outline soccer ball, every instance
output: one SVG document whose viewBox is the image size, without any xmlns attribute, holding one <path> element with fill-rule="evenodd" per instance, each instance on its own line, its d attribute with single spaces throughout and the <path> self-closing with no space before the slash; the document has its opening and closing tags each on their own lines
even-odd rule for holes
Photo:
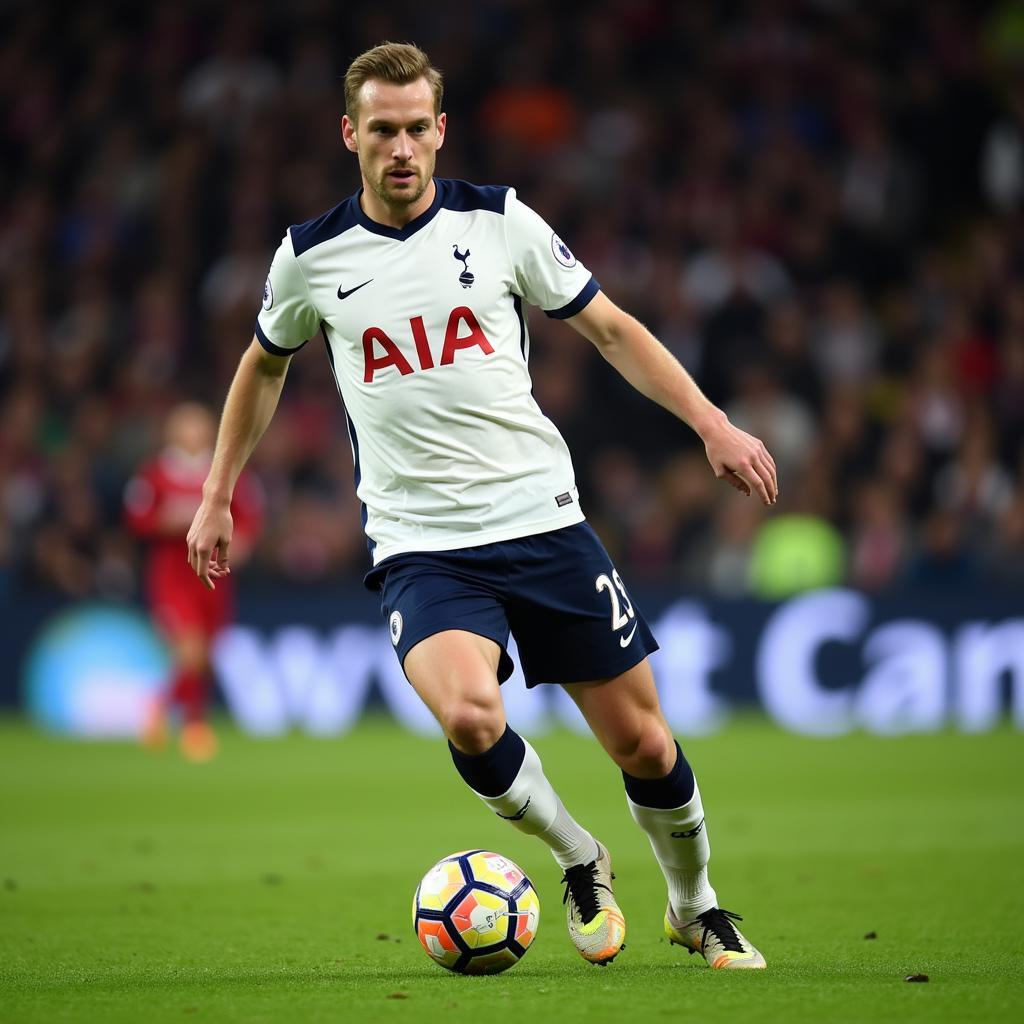
<svg viewBox="0 0 1024 1024">
<path fill-rule="evenodd" d="M 481 850 L 472 850 L 453 854 L 442 859 L 428 871 L 416 889 L 412 909 L 413 925 L 420 943 L 431 958 L 446 969 L 463 974 L 495 974 L 508 969 L 523 957 L 536 936 L 540 909 L 538 896 L 529 879 L 517 865 L 499 854 Z"/>
</svg>

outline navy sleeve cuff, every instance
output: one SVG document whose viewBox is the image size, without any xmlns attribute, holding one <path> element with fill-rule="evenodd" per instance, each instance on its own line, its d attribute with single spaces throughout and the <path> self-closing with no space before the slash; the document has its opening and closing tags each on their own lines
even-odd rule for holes
<svg viewBox="0 0 1024 1024">
<path fill-rule="evenodd" d="M 272 354 L 280 356 L 291 356 L 305 345 L 305 341 L 300 345 L 293 348 L 282 348 L 271 341 L 265 333 L 257 320 L 255 326 L 254 332 L 264 349 Z"/>
<path fill-rule="evenodd" d="M 600 285 L 592 275 L 591 278 L 576 297 L 563 307 L 553 310 L 544 310 L 547 316 L 556 319 L 566 319 L 575 315 L 587 306 L 600 289 Z"/>
</svg>

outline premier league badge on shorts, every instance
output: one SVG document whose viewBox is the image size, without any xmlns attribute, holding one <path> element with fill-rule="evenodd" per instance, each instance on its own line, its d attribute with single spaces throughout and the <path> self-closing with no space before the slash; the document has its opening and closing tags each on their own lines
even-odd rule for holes
<svg viewBox="0 0 1024 1024">
<path fill-rule="evenodd" d="M 401 613 L 396 610 L 391 615 L 389 621 L 389 631 L 393 645 L 397 646 L 401 636 L 403 627 L 403 619 Z"/>
</svg>

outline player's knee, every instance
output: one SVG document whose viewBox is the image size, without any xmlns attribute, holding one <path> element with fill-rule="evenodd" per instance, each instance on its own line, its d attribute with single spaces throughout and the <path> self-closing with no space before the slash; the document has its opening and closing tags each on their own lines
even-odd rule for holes
<svg viewBox="0 0 1024 1024">
<path fill-rule="evenodd" d="M 676 758 L 674 739 L 663 721 L 657 716 L 645 716 L 634 728 L 619 735 L 612 755 L 617 764 L 626 772 L 639 778 L 659 778 L 668 774 L 673 768 Z"/>
<path fill-rule="evenodd" d="M 500 701 L 478 700 L 459 698 L 442 709 L 441 724 L 448 739 L 463 753 L 478 754 L 490 749 L 500 738 L 505 728 L 505 720 Z"/>
</svg>

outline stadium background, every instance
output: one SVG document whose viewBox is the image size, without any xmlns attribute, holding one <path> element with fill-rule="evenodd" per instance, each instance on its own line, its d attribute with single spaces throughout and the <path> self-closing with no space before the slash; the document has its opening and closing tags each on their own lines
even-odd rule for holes
<svg viewBox="0 0 1024 1024">
<path fill-rule="evenodd" d="M 453 1020 L 453 1013 L 592 1021 L 688 1016 L 749 1021 L 1014 1020 L 1024 997 L 1020 731 L 1024 717 L 1024 11 L 1015 3 L 813 0 L 395 3 L 93 3 L 75 6 L 37 0 L 0 6 L 0 929 L 0 1011 L 6 1020 L 394 1020 Z M 142 555 L 122 521 L 123 485 L 158 444 L 165 413 L 184 397 L 217 406 L 251 332 L 269 260 L 286 226 L 327 209 L 358 187 L 357 166 L 338 139 L 342 73 L 353 55 L 385 38 L 416 40 L 446 72 L 449 130 L 438 173 L 515 186 L 572 246 L 615 300 L 647 322 L 737 423 L 766 438 L 780 467 L 781 501 L 768 512 L 712 480 L 694 435 L 630 390 L 565 326 L 532 316 L 534 393 L 571 445 L 584 507 L 664 645 L 655 667 L 668 715 L 700 776 L 714 844 L 714 879 L 772 965 L 763 978 L 720 978 L 657 942 L 663 891 L 643 835 L 628 822 L 616 773 L 555 694 L 506 689 L 512 721 L 531 735 L 567 804 L 615 850 L 618 894 L 630 917 L 630 953 L 594 981 L 561 934 L 558 873 L 542 850 L 482 811 L 458 780 L 400 674 L 362 574 L 367 565 L 341 405 L 317 345 L 294 360 L 278 414 L 251 462 L 266 494 L 267 522 L 251 561 L 239 570 L 239 622 L 218 651 L 221 753 L 202 767 L 122 741 L 71 742 L 64 734 L 131 735 L 166 658 L 141 611 Z M 479 844 L 502 850 L 530 870 L 545 908 L 538 944 L 508 976 L 464 986 L 426 962 L 406 931 L 413 884 L 437 856 Z"/>
<path fill-rule="evenodd" d="M 646 322 L 738 424 L 765 438 L 779 465 L 782 498 L 770 512 L 715 484 L 694 434 L 627 387 L 586 342 L 543 316 L 532 316 L 534 392 L 573 450 L 583 505 L 640 601 L 656 619 L 681 598 L 706 619 L 708 599 L 721 611 L 731 656 L 710 660 L 723 691 L 757 698 L 752 657 L 763 639 L 758 605 L 817 587 L 847 587 L 867 598 L 860 619 L 829 638 L 848 646 L 845 672 L 823 674 L 826 685 L 864 675 L 861 642 L 870 626 L 918 622 L 926 673 L 942 664 L 944 721 L 977 671 L 987 687 L 1024 686 L 1024 642 L 1017 608 L 1024 574 L 1024 274 L 1020 212 L 1024 193 L 1024 22 L 1017 5 L 787 3 L 542 5 L 526 1 L 353 11 L 324 2 L 259 4 L 99 4 L 59 14 L 53 3 L 7 5 L 0 49 L 0 295 L 0 577 L 5 663 L 24 666 L 29 645 L 57 610 L 93 601 L 129 605 L 140 601 L 140 554 L 122 520 L 124 483 L 158 444 L 165 412 L 184 397 L 218 406 L 253 323 L 269 259 L 286 225 L 318 215 L 357 187 L 357 165 L 339 143 L 340 78 L 351 56 L 384 37 L 416 38 L 445 71 L 451 126 L 438 173 L 514 185 L 568 240 L 615 300 Z M 280 410 L 252 461 L 267 494 L 267 524 L 242 578 L 242 621 L 268 637 L 286 606 L 309 625 L 375 621 L 375 602 L 358 587 L 367 563 L 342 412 L 325 358 L 313 347 L 294 361 Z M 13 705 L 22 671 L 5 674 L 1 700 Z"/>
</svg>

